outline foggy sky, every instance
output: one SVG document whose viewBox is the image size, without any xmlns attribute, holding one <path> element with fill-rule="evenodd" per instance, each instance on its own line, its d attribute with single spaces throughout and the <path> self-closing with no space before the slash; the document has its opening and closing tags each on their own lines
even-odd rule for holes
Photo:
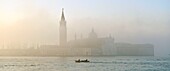
<svg viewBox="0 0 170 71">
<path fill-rule="evenodd" d="M 143 43 L 150 43 L 155 45 L 155 51 L 156 55 L 167 55 L 170 51 L 170 31 L 169 33 L 170 27 L 170 9 L 169 0 L 92 0 L 36 0 L 0 0 L 0 32 L 1 38 L 0 36 L 1 41 L 14 42 L 51 42 L 58 44 L 59 38 L 58 40 L 59 34 L 59 22 L 61 14 L 61 8 L 65 8 L 65 15 L 67 23 L 68 35 L 69 40 L 74 40 L 74 35 L 76 32 L 78 39 L 82 33 L 84 38 L 86 38 L 93 27 L 99 37 L 107 37 L 110 33 L 114 37 L 116 42 L 120 42 Z"/>
</svg>

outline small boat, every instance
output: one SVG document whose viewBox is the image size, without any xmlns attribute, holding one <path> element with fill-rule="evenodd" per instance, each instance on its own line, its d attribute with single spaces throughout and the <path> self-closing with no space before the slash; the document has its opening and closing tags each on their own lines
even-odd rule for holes
<svg viewBox="0 0 170 71">
<path fill-rule="evenodd" d="M 80 60 L 75 60 L 76 63 L 84 62 L 85 63 L 90 62 L 90 61 L 86 59 L 87 60 L 82 60 L 78 59 Z"/>
</svg>

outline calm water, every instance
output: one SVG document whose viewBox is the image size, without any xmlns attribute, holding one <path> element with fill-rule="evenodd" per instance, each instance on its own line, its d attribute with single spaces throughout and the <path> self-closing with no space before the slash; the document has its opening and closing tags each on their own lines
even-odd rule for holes
<svg viewBox="0 0 170 71">
<path fill-rule="evenodd" d="M 170 56 L 169 58 L 167 57 L 0 57 L 0 71 L 170 71 Z M 92 62 L 88 63 L 75 63 L 74 60 L 76 59 L 88 59 Z"/>
</svg>

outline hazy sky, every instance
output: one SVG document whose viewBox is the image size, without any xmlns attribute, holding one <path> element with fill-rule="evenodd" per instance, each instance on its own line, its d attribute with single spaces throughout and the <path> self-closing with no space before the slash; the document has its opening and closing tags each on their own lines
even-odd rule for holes
<svg viewBox="0 0 170 71">
<path fill-rule="evenodd" d="M 167 55 L 170 51 L 170 31 L 169 33 L 170 27 L 170 0 L 0 0 L 0 32 L 1 38 L 0 36 L 1 41 L 4 40 L 8 42 L 16 41 L 20 42 L 24 41 L 33 42 L 31 41 L 38 42 L 54 42 L 58 43 L 58 35 L 59 22 L 61 14 L 61 8 L 65 8 L 65 14 L 67 23 L 68 35 L 69 40 L 74 39 L 74 34 L 77 33 L 78 38 L 82 34 L 85 39 L 93 27 L 99 37 L 107 37 L 110 33 L 114 37 L 116 42 L 121 42 L 144 43 L 149 43 L 154 44 L 156 53 L 158 55 Z"/>
</svg>

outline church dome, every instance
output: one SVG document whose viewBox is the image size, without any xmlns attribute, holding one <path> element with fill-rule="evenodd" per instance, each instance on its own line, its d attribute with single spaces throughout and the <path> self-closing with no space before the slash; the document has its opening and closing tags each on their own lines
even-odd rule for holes
<svg viewBox="0 0 170 71">
<path fill-rule="evenodd" d="M 89 34 L 89 38 L 94 39 L 92 38 L 97 38 L 98 36 L 97 35 L 94 31 L 94 29 L 92 29 L 92 30 Z"/>
</svg>

